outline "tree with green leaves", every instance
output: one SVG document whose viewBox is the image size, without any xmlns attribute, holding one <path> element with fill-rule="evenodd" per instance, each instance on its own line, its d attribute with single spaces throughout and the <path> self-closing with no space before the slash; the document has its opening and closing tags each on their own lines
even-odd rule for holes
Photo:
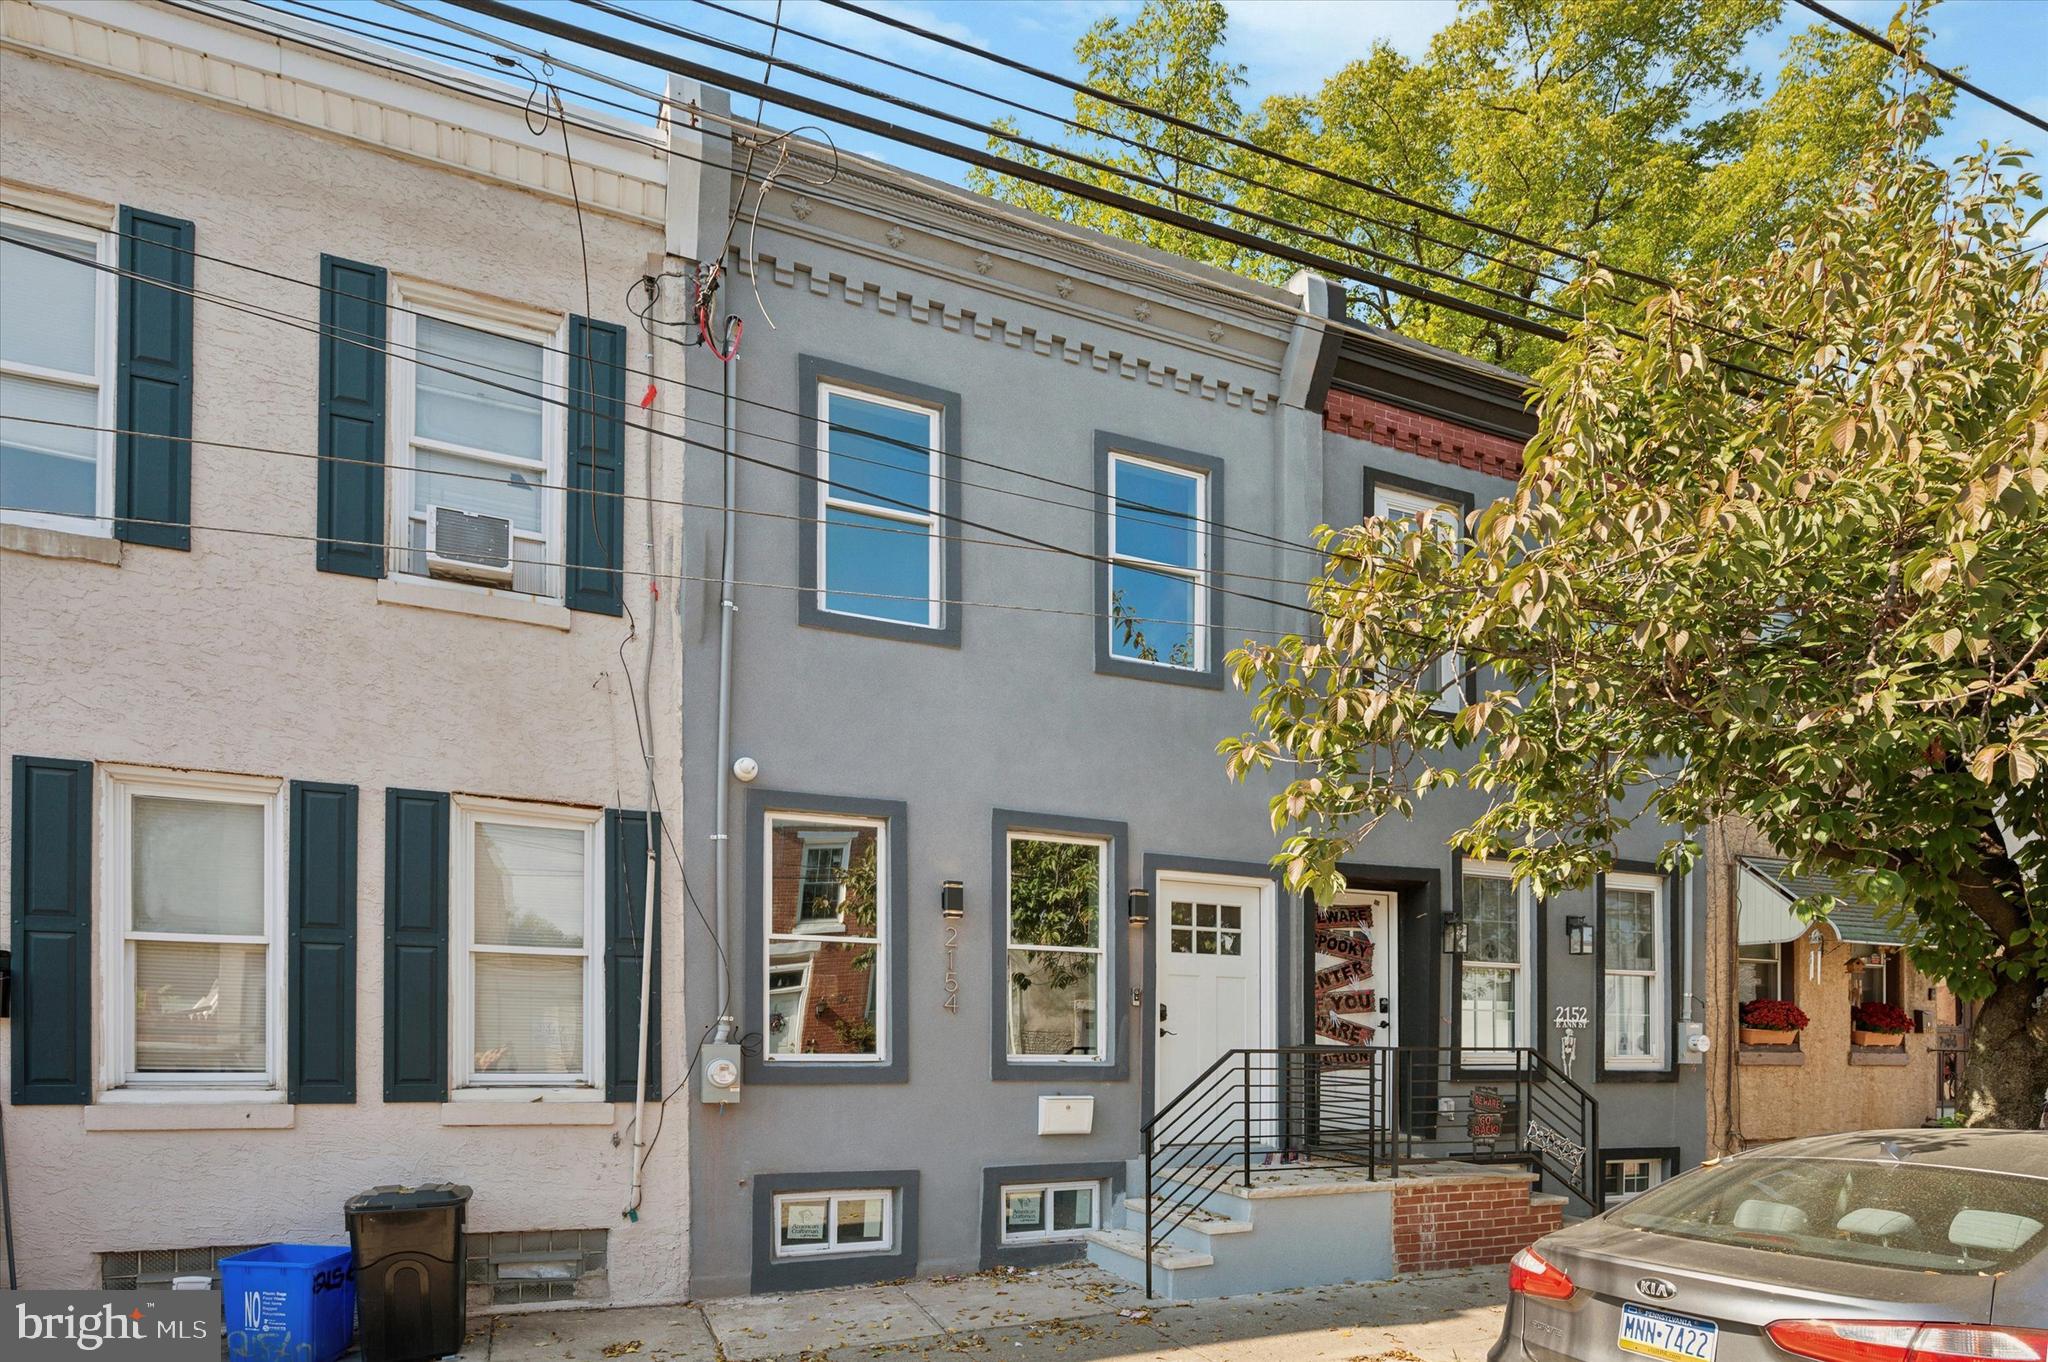
<svg viewBox="0 0 2048 1362">
<path fill-rule="evenodd" d="M 1601 256 L 1610 267 L 1660 277 L 1682 268 L 1740 269 L 1759 262 L 1791 229 L 1842 195 L 1880 110 L 1888 53 L 1825 26 L 1799 32 L 1767 98 L 1742 58 L 1751 34 L 1779 17 L 1781 0 L 1468 0 L 1416 61 L 1379 42 L 1330 76 L 1317 91 L 1275 95 L 1247 114 L 1237 104 L 1245 73 L 1223 57 L 1228 22 L 1221 0 L 1148 0 L 1133 20 L 1100 19 L 1075 46 L 1085 83 L 1316 167 L 1313 172 L 1236 148 L 1084 93 L 1074 96 L 1073 120 L 1100 133 L 1075 132 L 1059 145 L 1109 171 L 991 139 L 992 149 L 1213 222 L 1223 222 L 1535 321 L 1565 326 L 1581 308 L 1624 319 L 1643 286 L 1563 297 L 1584 267 L 1528 244 L 1528 240 Z M 1010 177 L 976 173 L 975 187 L 1040 212 L 1278 283 L 1293 265 Z M 1355 284 L 1352 302 L 1365 320 L 1524 371 L 1546 358 L 1551 343 L 1505 324 Z M 1442 218 L 1359 188 L 1361 182 L 1460 212 L 1469 222 Z"/>
<path fill-rule="evenodd" d="M 1697 853 L 1691 835 L 1723 816 L 1745 818 L 1793 861 L 1793 869 L 1845 877 L 1909 929 L 1911 958 L 1966 999 L 1980 1000 L 1961 1106 L 1970 1125 L 2033 1126 L 2048 1088 L 2048 360 L 2048 297 L 2040 252 L 2024 249 L 2040 181 L 2017 153 L 1982 151 L 1945 170 L 1921 156 L 1939 108 L 1908 58 L 1885 119 L 1890 132 L 1858 163 L 1852 191 L 1747 270 L 1689 276 L 1639 309 L 1632 337 L 1594 309 L 1534 380 L 1540 421 L 1514 494 L 1477 512 L 1454 538 L 1385 519 L 1319 532 L 1327 563 L 1309 591 L 1322 631 L 1232 654 L 1235 680 L 1255 696 L 1254 728 L 1221 747 L 1233 775 L 1279 766 L 1292 776 L 1271 806 L 1287 882 L 1326 899 L 1343 883 L 1337 866 L 1377 824 L 1444 786 L 1485 792 L 1490 807 L 1452 839 L 1468 855 L 1505 858 L 1540 893 L 1582 884 L 1611 863 L 1619 832 L 1642 819 L 1675 827 L 1663 863 L 1683 870 Z M 1438 659 L 1451 652 L 1480 685 L 1474 702 L 1439 710 Z M 1753 373 L 1728 366 L 1731 332 L 1754 339 L 1735 353 Z M 1576 286 L 1589 295 L 1612 286 L 1600 270 Z M 1921 30 L 1900 23 L 1893 37 L 1917 45 Z"/>
</svg>

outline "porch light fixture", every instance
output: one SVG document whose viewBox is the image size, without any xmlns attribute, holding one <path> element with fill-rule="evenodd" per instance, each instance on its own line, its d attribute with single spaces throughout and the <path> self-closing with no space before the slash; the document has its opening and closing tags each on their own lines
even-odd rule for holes
<svg viewBox="0 0 2048 1362">
<path fill-rule="evenodd" d="M 947 880 L 942 883 L 941 892 L 941 905 L 942 917 L 947 920 L 958 920 L 964 918 L 964 887 L 961 881 Z"/>
<path fill-rule="evenodd" d="M 1135 928 L 1147 925 L 1150 920 L 1150 892 L 1143 889 L 1132 889 L 1128 891 L 1126 900 L 1128 925 Z"/>
<path fill-rule="evenodd" d="M 1566 927 L 1568 954 L 1572 956 L 1583 956 L 1592 954 L 1594 949 L 1593 932 L 1589 920 L 1582 916 L 1569 916 L 1566 920 Z"/>
<path fill-rule="evenodd" d="M 1444 918 L 1442 936 L 1442 953 L 1446 955 L 1461 955 L 1466 952 L 1468 943 L 1468 926 L 1457 913 L 1451 913 Z"/>
</svg>

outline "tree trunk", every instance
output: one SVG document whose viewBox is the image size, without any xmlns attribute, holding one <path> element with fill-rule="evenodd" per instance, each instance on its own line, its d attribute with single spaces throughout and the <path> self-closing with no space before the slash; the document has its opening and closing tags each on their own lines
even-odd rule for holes
<svg viewBox="0 0 2048 1362">
<path fill-rule="evenodd" d="M 1979 1011 L 1972 1032 L 1969 1060 L 1963 1074 L 1959 1108 L 1966 1126 L 2033 1129 L 2041 1124 L 2044 1100 L 2048 1100 L 2048 982 L 2007 980 L 2001 983 Z"/>
</svg>

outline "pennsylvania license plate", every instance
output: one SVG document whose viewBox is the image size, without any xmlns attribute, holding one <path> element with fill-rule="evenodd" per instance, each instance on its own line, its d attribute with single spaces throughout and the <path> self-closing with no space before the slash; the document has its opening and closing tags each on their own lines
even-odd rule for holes
<svg viewBox="0 0 2048 1362">
<path fill-rule="evenodd" d="M 1719 1326 L 1710 1322 L 1625 1304 L 1617 1342 L 1621 1351 L 1669 1362 L 1713 1362 Z"/>
</svg>

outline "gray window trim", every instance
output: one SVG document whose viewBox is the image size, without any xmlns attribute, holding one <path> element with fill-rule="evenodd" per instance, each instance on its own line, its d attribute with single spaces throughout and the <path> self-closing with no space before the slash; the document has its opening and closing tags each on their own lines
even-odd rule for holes
<svg viewBox="0 0 2048 1362">
<path fill-rule="evenodd" d="M 903 641 L 959 648 L 963 606 L 942 605 L 941 624 L 937 628 L 847 615 L 821 609 L 816 600 L 819 570 L 816 527 L 820 512 L 819 453 L 817 442 L 819 384 L 826 382 L 870 390 L 879 395 L 939 407 L 944 444 L 941 472 L 942 505 L 937 508 L 942 543 L 940 597 L 955 601 L 964 599 L 961 545 L 959 535 L 962 420 L 960 394 L 811 355 L 798 356 L 800 421 L 797 477 L 799 562 L 798 625 Z"/>
<path fill-rule="evenodd" d="M 1612 872 L 1656 877 L 1664 883 L 1664 920 L 1661 925 L 1667 934 L 1666 1054 L 1663 1065 L 1657 1068 L 1609 1068 L 1605 1058 L 1605 928 L 1607 871 L 1595 876 L 1595 935 L 1592 1042 L 1594 1049 L 1596 1083 L 1674 1083 L 1679 1080 L 1678 1019 L 1686 983 L 1676 973 L 1681 950 L 1679 897 L 1682 877 L 1663 870 L 1651 862 L 1616 859 Z"/>
<path fill-rule="evenodd" d="M 1224 540 L 1215 529 L 1226 521 L 1224 467 L 1220 459 L 1098 429 L 1095 435 L 1096 492 L 1096 563 L 1094 600 L 1099 609 L 1093 622 L 1097 674 L 1220 690 L 1224 684 L 1222 639 L 1224 635 L 1223 599 L 1217 584 L 1224 566 Z M 1112 453 L 1122 453 L 1180 467 L 1207 477 L 1206 505 L 1209 534 L 1206 589 L 1208 630 L 1205 664 L 1202 669 L 1183 669 L 1115 657 L 1110 649 L 1110 461 Z"/>
<path fill-rule="evenodd" d="M 1462 532 L 1478 501 L 1474 493 L 1446 485 L 1400 475 L 1367 465 L 1364 470 L 1361 521 L 1373 516 L 1379 489 L 1383 486 L 1391 490 L 1438 501 L 1455 508 Z M 1463 691 L 1466 705 L 1477 703 L 1479 696 L 1479 677 L 1475 669 L 1464 678 Z"/>
<path fill-rule="evenodd" d="M 1126 823 L 1054 814 L 1041 814 L 998 809 L 992 815 L 991 872 L 991 973 L 990 1012 L 991 1076 L 993 1080 L 1031 1082 L 1054 1088 L 1075 1084 L 1126 1080 L 1129 1075 L 1128 957 L 1125 905 L 1129 860 Z M 1009 833 L 1033 831 L 1101 838 L 1109 843 L 1107 954 L 1108 996 L 1102 999 L 1098 1021 L 1108 1046 L 1107 1060 L 1052 1063 L 1019 1062 L 1009 1058 L 1007 1028 L 1007 846 Z"/>
<path fill-rule="evenodd" d="M 889 1281 L 914 1275 L 918 1259 L 918 1212 L 921 1174 L 915 1170 L 759 1174 L 753 1177 L 753 1224 L 750 1290 L 754 1294 L 835 1287 Z M 869 1188 L 894 1190 L 897 1248 L 891 1253 L 863 1253 L 778 1260 L 774 1256 L 774 1197 L 784 1193 L 863 1189 Z"/>
<path fill-rule="evenodd" d="M 1110 1222 L 1110 1209 L 1123 1197 L 1127 1165 L 1120 1160 L 984 1167 L 982 1188 L 980 1268 L 986 1270 L 1000 1266 L 1033 1267 L 1075 1261 L 1086 1257 L 1086 1240 L 1006 1245 L 1001 1240 L 1002 1187 L 1015 1184 L 1102 1181 L 1106 1186 L 1097 1219 L 1105 1228 Z"/>
<path fill-rule="evenodd" d="M 1306 901 L 1286 888 L 1283 875 L 1268 863 L 1150 853 L 1143 857 L 1143 883 L 1151 897 L 1153 919 L 1141 930 L 1144 1007 L 1140 1010 L 1139 1031 L 1142 1053 L 1141 1119 L 1150 1120 L 1156 1104 L 1156 1063 L 1157 953 L 1159 916 L 1164 910 L 1158 879 L 1163 874 L 1216 875 L 1270 880 L 1276 887 L 1275 910 L 1279 915 L 1275 935 L 1277 959 L 1273 967 L 1277 974 L 1275 1035 L 1281 1045 L 1306 1044 L 1294 1019 L 1304 1004 L 1296 1002 L 1304 981 L 1294 956 L 1300 951 L 1308 908 Z M 1313 1034 L 1311 1021 L 1305 1034 Z"/>
<path fill-rule="evenodd" d="M 771 812 L 835 814 L 883 819 L 889 846 L 889 891 L 886 913 L 889 979 L 888 1058 L 875 1062 L 806 1063 L 798 1059 L 768 1063 L 764 1055 L 750 1052 L 743 1056 L 745 1082 L 757 1084 L 834 1084 L 899 1083 L 908 1082 L 909 1016 L 908 812 L 905 802 L 774 790 L 747 790 L 746 862 L 741 920 L 745 941 L 741 1031 L 755 1028 L 766 1007 L 766 932 L 763 871 L 767 814 Z"/>
</svg>

